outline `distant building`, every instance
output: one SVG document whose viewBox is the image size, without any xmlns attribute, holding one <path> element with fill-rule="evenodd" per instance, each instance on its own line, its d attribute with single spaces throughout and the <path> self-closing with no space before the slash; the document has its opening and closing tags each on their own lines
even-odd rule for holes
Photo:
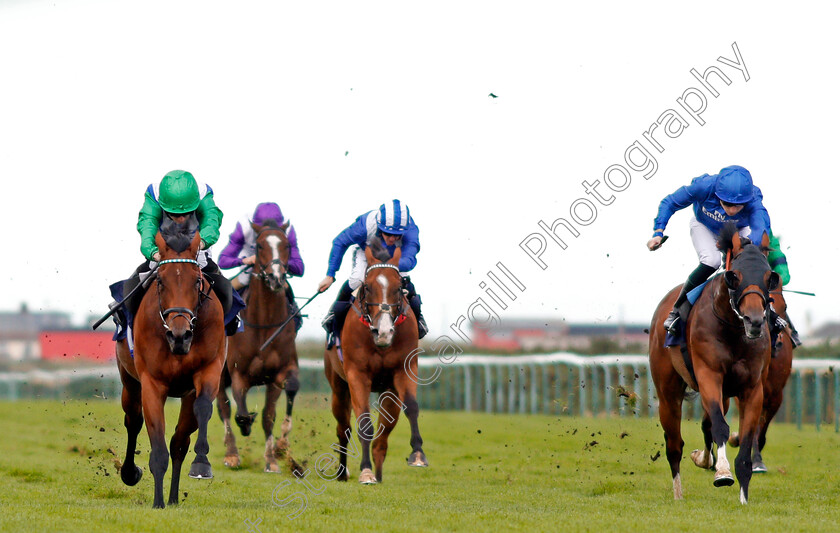
<svg viewBox="0 0 840 533">
<path fill-rule="evenodd" d="M 104 361 L 114 358 L 114 344 L 112 340 L 113 328 L 110 321 L 102 326 L 102 331 L 92 331 L 88 328 L 80 329 L 73 328 L 70 314 L 61 312 L 30 312 L 24 304 L 18 312 L 0 312 L 0 362 L 21 362 L 44 359 L 82 358 L 97 361 Z"/>
<path fill-rule="evenodd" d="M 69 313 L 55 312 L 30 312 L 25 304 L 16 312 L 0 312 L 0 361 L 21 361 L 41 359 L 41 348 L 39 338 L 41 331 L 48 329 L 64 329 L 72 327 Z"/>
<path fill-rule="evenodd" d="M 831 345 L 835 346 L 840 344 L 840 322 L 829 322 L 820 326 L 803 336 L 803 341 L 806 346 Z"/>
<path fill-rule="evenodd" d="M 483 326 L 472 326 L 472 343 L 474 347 L 484 349 L 506 351 L 566 350 L 575 351 L 591 349 L 595 341 L 604 340 L 616 343 L 620 347 L 631 345 L 647 345 L 648 335 L 645 331 L 647 324 L 615 324 L 569 323 L 562 319 L 504 319 L 499 326 L 491 328 Z"/>
</svg>

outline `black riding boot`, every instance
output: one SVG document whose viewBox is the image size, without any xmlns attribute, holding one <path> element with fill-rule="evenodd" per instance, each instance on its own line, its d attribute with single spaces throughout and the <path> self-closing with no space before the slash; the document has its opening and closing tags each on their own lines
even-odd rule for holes
<svg viewBox="0 0 840 533">
<path fill-rule="evenodd" d="M 350 299 L 352 295 L 352 291 L 349 286 L 349 282 L 345 281 L 341 287 L 335 301 L 322 322 L 322 327 L 327 331 L 327 349 L 331 349 L 334 345 L 339 335 L 340 330 L 343 326 L 344 320 L 351 304 Z"/>
<path fill-rule="evenodd" d="M 409 276 L 405 276 L 403 279 L 403 288 L 408 291 L 406 295 L 410 306 L 417 320 L 418 330 L 418 338 L 421 339 L 428 333 L 428 328 L 425 319 L 422 315 L 421 307 L 422 301 L 420 297 L 416 292 L 414 285 Z"/>
<path fill-rule="evenodd" d="M 687 303 L 687 294 L 692 290 L 707 280 L 717 269 L 713 267 L 700 263 L 698 267 L 689 275 L 676 301 L 673 309 L 664 322 L 664 328 L 674 335 L 679 334 L 676 326 L 680 316 L 680 308 Z"/>
<path fill-rule="evenodd" d="M 221 272 L 218 266 L 215 262 L 208 258 L 207 265 L 201 270 L 209 278 L 213 290 L 223 307 L 223 313 L 226 317 L 233 303 L 233 289 L 231 283 Z M 239 318 L 236 316 L 225 324 L 225 332 L 227 336 L 233 335 L 237 332 L 239 324 Z"/>
<path fill-rule="evenodd" d="M 295 324 L 295 331 L 299 331 L 302 326 L 303 319 L 299 312 L 299 308 L 296 302 L 294 294 L 291 285 L 287 283 L 287 289 L 285 292 L 287 298 L 288 304 L 288 310 L 291 316 L 294 316 L 293 320 Z"/>
</svg>

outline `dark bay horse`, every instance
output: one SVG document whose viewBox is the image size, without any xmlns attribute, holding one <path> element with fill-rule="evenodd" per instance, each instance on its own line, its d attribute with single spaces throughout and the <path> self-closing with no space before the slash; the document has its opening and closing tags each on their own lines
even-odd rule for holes
<svg viewBox="0 0 840 533">
<path fill-rule="evenodd" d="M 162 258 L 157 269 L 156 274 L 141 302 L 134 323 L 134 354 L 132 358 L 126 340 L 118 341 L 116 348 L 117 361 L 123 386 L 122 401 L 128 438 L 125 461 L 121 469 L 121 479 L 131 487 L 141 479 L 142 471 L 134 462 L 137 436 L 145 420 L 151 446 L 149 467 L 154 479 L 154 508 L 164 508 L 163 481 L 171 453 L 173 469 L 168 504 L 177 504 L 181 466 L 189 447 L 191 434 L 198 429 L 195 451 L 196 455 L 189 472 L 190 477 L 201 479 L 213 478 L 208 456 L 207 428 L 212 412 L 212 402 L 217 393 L 226 349 L 222 304 L 212 294 L 209 281 L 202 273 L 196 259 L 200 244 L 199 232 L 192 237 L 186 224 L 175 228 L 165 237 L 158 233 L 155 240 Z M 168 397 L 181 397 L 180 415 L 167 453 L 165 437 L 164 403 Z"/>
<path fill-rule="evenodd" d="M 792 370 L 793 346 L 789 330 L 779 335 L 779 340 L 774 350 L 766 380 L 763 384 L 764 392 L 764 400 L 757 434 L 752 446 L 752 473 L 766 473 L 767 469 L 761 453 L 765 446 L 768 427 L 783 402 L 783 392 Z M 771 291 L 773 306 L 777 313 L 787 320 L 787 308 L 782 289 Z M 737 433 L 729 438 L 729 444 L 734 447 L 738 447 L 741 439 Z"/>
<path fill-rule="evenodd" d="M 287 281 L 287 271 L 290 249 L 286 233 L 288 222 L 279 227 L 273 220 L 268 220 L 261 226 L 252 224 L 256 237 L 256 261 L 248 290 L 246 307 L 242 314 L 245 330 L 233 336 L 230 341 L 222 386 L 219 390 L 217 406 L 225 428 L 225 465 L 234 468 L 242 465 L 231 426 L 231 407 L 225 388 L 230 385 L 237 408 L 235 420 L 243 436 L 249 436 L 257 413 L 249 413 L 246 402 L 247 392 L 253 386 L 266 385 L 266 398 L 261 420 L 266 440 L 264 457 L 266 472 L 280 472 L 276 457 L 286 455 L 289 446 L 288 437 L 292 428 L 291 417 L 295 396 L 299 388 L 299 369 L 295 343 L 296 331 L 294 321 L 289 321 L 280 333 L 264 351 L 259 348 L 289 316 L 286 291 L 290 290 Z M 273 432 L 276 414 L 276 404 L 283 390 L 286 390 L 286 414 L 281 426 L 282 436 L 276 442 Z"/>
<path fill-rule="evenodd" d="M 663 323 L 678 295 L 680 287 L 673 289 L 659 304 L 652 320 L 650 332 L 650 367 L 659 400 L 660 421 L 665 433 L 666 452 L 673 480 L 674 499 L 682 499 L 680 464 L 684 444 L 680 432 L 682 404 L 688 386 L 699 392 L 704 410 L 702 426 L 706 448 L 691 455 L 697 465 L 715 467 L 714 486 L 730 486 L 734 483 L 726 453 L 726 442 L 729 436 L 729 426 L 725 419 L 729 398 L 734 397 L 739 400 L 741 434 L 746 443 L 756 438 L 764 399 L 764 385 L 770 365 L 771 355 L 770 337 L 767 319 L 771 291 L 779 287 L 779 275 L 770 269 L 764 250 L 740 237 L 734 224 L 726 224 L 719 237 L 718 246 L 731 260 L 725 273 L 710 280 L 695 304 L 685 326 L 690 367 L 686 364 L 678 347 L 666 348 Z M 740 488 L 740 502 L 747 504 L 749 483 L 752 473 L 750 446 L 741 447 L 735 461 L 735 469 Z M 713 458 L 712 443 L 717 446 L 717 458 Z"/>
<path fill-rule="evenodd" d="M 411 429 L 410 443 L 412 451 L 406 462 L 411 466 L 424 467 L 428 465 L 422 446 L 418 423 L 419 407 L 416 398 L 417 383 L 407 374 L 406 365 L 417 376 L 417 357 L 408 357 L 418 348 L 418 333 L 416 319 L 406 300 L 398 267 L 401 251 L 398 247 L 391 259 L 385 249 L 368 247 L 365 252 L 368 266 L 364 282 L 343 326 L 340 340 L 343 362 L 339 355 L 337 346 L 325 352 L 325 373 L 332 389 L 332 411 L 337 423 L 340 463 L 338 480 L 347 481 L 347 447 L 350 437 L 350 418 L 351 406 L 356 415 L 357 431 L 362 453 L 359 481 L 365 484 L 381 483 L 389 435 L 397 423 L 401 410 L 405 410 Z M 369 402 L 371 391 L 380 393 L 378 425 L 374 434 Z M 375 476 L 371 468 L 370 449 L 373 440 L 373 459 L 375 466 Z"/>
</svg>

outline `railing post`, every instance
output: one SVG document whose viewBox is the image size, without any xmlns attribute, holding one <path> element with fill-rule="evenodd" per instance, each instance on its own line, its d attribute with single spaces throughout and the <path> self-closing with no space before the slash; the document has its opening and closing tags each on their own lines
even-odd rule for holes
<svg viewBox="0 0 840 533">
<path fill-rule="evenodd" d="M 822 420 L 822 404 L 821 400 L 822 392 L 822 388 L 821 377 L 816 369 L 814 372 L 815 383 L 814 402 L 814 411 L 816 430 L 819 433 Z"/>
<path fill-rule="evenodd" d="M 795 413 L 797 427 L 800 431 L 802 427 L 802 421 L 803 415 L 802 411 L 803 405 L 803 388 L 802 371 L 797 371 L 795 376 L 796 390 Z"/>
<path fill-rule="evenodd" d="M 485 371 L 485 413 L 493 413 L 493 384 L 491 372 L 491 368 L 489 364 L 485 363 L 484 367 Z"/>
<path fill-rule="evenodd" d="M 472 393 L 471 376 L 471 369 L 470 365 L 464 365 L 464 410 L 468 412 L 472 412 L 471 391 Z"/>
<path fill-rule="evenodd" d="M 531 405 L 530 414 L 537 414 L 537 366 L 533 363 L 529 365 L 530 373 L 530 385 Z"/>
</svg>

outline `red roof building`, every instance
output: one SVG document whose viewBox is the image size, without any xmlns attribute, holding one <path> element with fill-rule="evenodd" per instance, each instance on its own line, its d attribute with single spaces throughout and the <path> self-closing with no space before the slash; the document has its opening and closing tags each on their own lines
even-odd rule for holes
<svg viewBox="0 0 840 533">
<path fill-rule="evenodd" d="M 54 360 L 67 359 L 78 357 L 94 361 L 104 362 L 115 358 L 115 344 L 112 338 L 112 332 L 100 332 L 81 330 L 67 330 L 65 331 L 42 331 L 39 335 L 39 339 L 42 359 L 50 359 Z"/>
</svg>

